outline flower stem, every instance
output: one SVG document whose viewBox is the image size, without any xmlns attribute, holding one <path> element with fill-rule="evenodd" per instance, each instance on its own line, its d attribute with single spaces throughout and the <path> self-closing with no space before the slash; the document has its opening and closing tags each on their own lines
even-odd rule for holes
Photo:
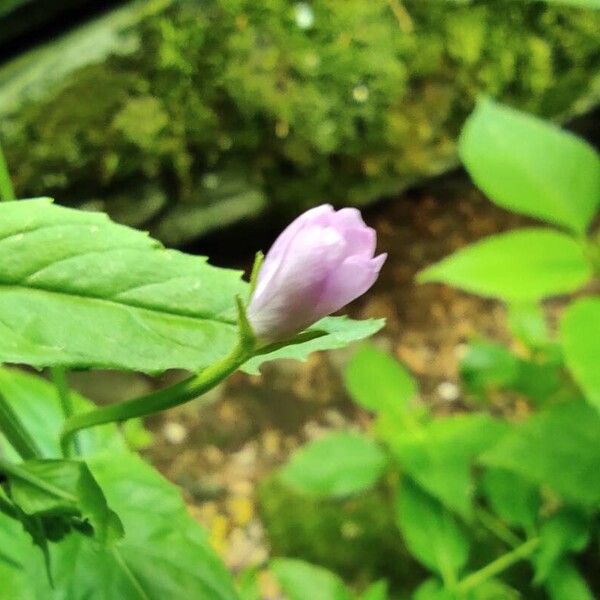
<svg viewBox="0 0 600 600">
<path fill-rule="evenodd" d="M 66 372 L 64 368 L 60 367 L 53 367 L 51 370 L 51 374 L 65 419 L 69 419 L 75 412 L 72 398 L 66 376 Z M 72 455 L 72 449 L 76 456 L 80 455 L 81 449 L 76 435 L 74 435 L 72 447 L 64 448 L 66 451 L 65 457 L 67 458 Z"/>
<path fill-rule="evenodd" d="M 99 425 L 114 422 L 122 422 L 132 418 L 141 417 L 168 409 L 185 403 L 201 395 L 214 387 L 235 371 L 253 355 L 249 348 L 240 342 L 231 353 L 220 361 L 210 366 L 198 374 L 167 388 L 136 399 L 96 409 L 89 412 L 76 414 L 70 417 L 65 423 L 61 437 L 61 445 L 64 452 L 68 448 L 72 437 L 77 431 Z"/>
<path fill-rule="evenodd" d="M 482 524 L 491 532 L 495 534 L 498 538 L 509 546 L 515 548 L 521 545 L 524 542 L 516 535 L 501 521 L 484 509 L 480 507 L 475 507 L 475 514 Z"/>
<path fill-rule="evenodd" d="M 36 443 L 24 426 L 4 396 L 0 392 L 0 431 L 11 445 L 24 460 L 36 458 L 40 458 L 42 454 Z"/>
<path fill-rule="evenodd" d="M 456 588 L 457 592 L 462 594 L 474 589 L 486 581 L 501 573 L 517 562 L 530 556 L 536 550 L 540 543 L 540 538 L 536 537 L 528 540 L 513 550 L 501 556 L 476 572 L 472 573 L 459 582 Z"/>
<path fill-rule="evenodd" d="M 0 201 L 11 201 L 16 199 L 12 183 L 5 158 L 0 144 Z"/>
</svg>

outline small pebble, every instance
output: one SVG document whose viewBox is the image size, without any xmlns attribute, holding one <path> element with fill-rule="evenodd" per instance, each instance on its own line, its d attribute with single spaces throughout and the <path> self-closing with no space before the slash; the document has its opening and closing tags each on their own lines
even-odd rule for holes
<svg viewBox="0 0 600 600">
<path fill-rule="evenodd" d="M 453 402 L 457 400 L 460 396 L 460 388 L 456 384 L 452 382 L 447 381 L 439 384 L 437 388 L 437 393 L 440 398 L 445 401 L 449 402 Z"/>
<path fill-rule="evenodd" d="M 163 430 L 163 435 L 166 440 L 171 444 L 178 445 L 182 443 L 186 440 L 188 433 L 187 429 L 181 424 L 175 421 L 169 421 L 164 425 Z"/>
</svg>

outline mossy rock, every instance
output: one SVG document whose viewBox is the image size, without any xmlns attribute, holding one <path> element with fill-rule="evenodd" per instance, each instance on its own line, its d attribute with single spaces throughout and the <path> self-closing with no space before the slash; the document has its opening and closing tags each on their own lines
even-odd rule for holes
<svg viewBox="0 0 600 600">
<path fill-rule="evenodd" d="M 121 221 L 146 228 L 170 244 L 188 241 L 211 229 L 267 210 L 281 217 L 323 201 L 361 205 L 456 165 L 455 138 L 478 93 L 484 92 L 526 110 L 559 119 L 583 112 L 600 100 L 600 11 L 507 0 L 460 2 L 433 0 L 319 0 L 291 3 L 286 0 L 153 0 L 131 3 L 9 63 L 0 70 L 0 134 L 19 196 L 51 195 L 66 204 L 106 210 Z"/>
<path fill-rule="evenodd" d="M 408 590 L 424 577 L 424 571 L 410 556 L 395 525 L 389 491 L 381 487 L 344 500 L 319 500 L 296 493 L 287 487 L 274 475 L 261 482 L 258 492 L 261 518 L 266 528 L 272 556 L 280 556 L 298 558 L 329 568 L 342 576 L 349 582 L 360 586 L 379 578 L 386 578 L 397 586 Z"/>
</svg>

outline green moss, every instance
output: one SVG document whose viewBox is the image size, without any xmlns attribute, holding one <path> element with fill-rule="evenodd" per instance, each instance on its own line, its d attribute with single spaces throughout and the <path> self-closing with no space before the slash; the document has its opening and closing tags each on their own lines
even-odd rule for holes
<svg viewBox="0 0 600 600">
<path fill-rule="evenodd" d="M 0 85 L 11 93 L 11 103 L 4 102 L 0 88 L 0 131 L 20 195 L 50 194 L 69 204 L 89 202 L 118 216 L 120 207 L 139 202 L 141 219 L 131 219 L 173 244 L 191 238 L 222 220 L 231 221 L 265 208 L 287 214 L 322 201 L 361 204 L 455 165 L 455 137 L 477 94 L 484 91 L 507 102 L 544 115 L 562 117 L 598 101 L 600 13 L 504 0 L 477 1 L 465 4 L 432 0 L 316 0 L 310 4 L 314 19 L 302 21 L 296 4 L 283 0 L 206 0 L 202 2 L 164 0 L 130 5 L 87 29 L 72 41 L 61 40 L 43 56 L 46 62 L 54 50 L 56 63 L 75 46 L 79 51 L 74 69 L 63 69 L 57 81 L 35 73 L 35 66 L 8 65 L 0 75 Z M 14 103 L 15 90 L 26 91 L 33 87 L 37 92 Z M 91 38 L 89 64 L 80 56 Z M 153 189 L 153 199 L 148 206 L 143 194 Z M 204 185 L 208 177 L 218 181 L 216 188 Z M 232 174 L 235 193 L 227 191 Z M 157 209 L 156 197 L 166 199 Z M 127 43 L 108 43 L 123 38 Z M 43 85 L 33 86 L 42 77 Z"/>
<path fill-rule="evenodd" d="M 405 589 L 412 587 L 423 575 L 423 571 L 408 554 L 394 523 L 391 501 L 386 490 L 377 489 L 346 500 L 317 500 L 295 493 L 284 486 L 275 476 L 263 481 L 259 488 L 259 497 L 261 517 L 266 527 L 272 555 L 300 558 L 329 568 L 343 576 L 350 582 L 360 585 L 384 577 Z"/>
</svg>

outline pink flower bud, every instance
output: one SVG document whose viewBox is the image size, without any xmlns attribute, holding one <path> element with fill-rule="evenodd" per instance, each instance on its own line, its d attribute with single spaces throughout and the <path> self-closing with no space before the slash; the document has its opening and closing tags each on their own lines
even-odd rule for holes
<svg viewBox="0 0 600 600">
<path fill-rule="evenodd" d="M 341 308 L 364 293 L 374 284 L 387 255 L 382 254 L 374 258 L 376 246 L 376 232 L 365 224 L 358 210 L 353 208 L 345 208 L 336 212 L 331 205 L 322 205 L 307 211 L 291 223 L 279 236 L 267 254 L 259 274 L 256 288 L 248 309 L 249 320 L 258 337 L 272 341 L 285 339 Z"/>
</svg>

